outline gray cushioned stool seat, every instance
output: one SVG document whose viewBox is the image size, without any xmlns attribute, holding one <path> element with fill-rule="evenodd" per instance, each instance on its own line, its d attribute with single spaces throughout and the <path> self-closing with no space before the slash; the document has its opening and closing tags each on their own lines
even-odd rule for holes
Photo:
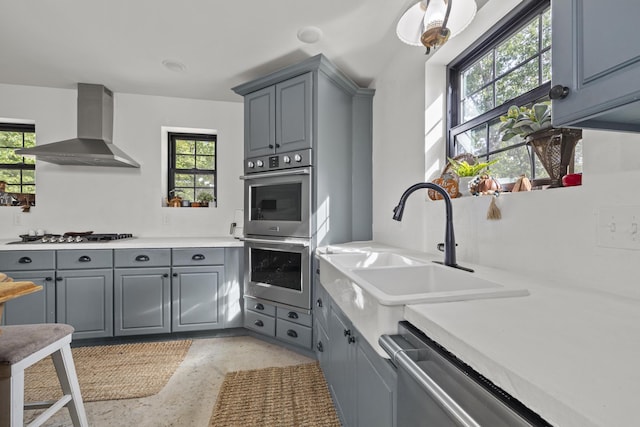
<svg viewBox="0 0 640 427">
<path fill-rule="evenodd" d="M 74 327 L 64 324 L 38 324 L 36 325 L 26 325 L 4 326 L 0 327 L 2 332 L 0 335 L 0 364 L 13 364 L 18 362 L 30 355 L 56 341 L 74 332 Z"/>
</svg>

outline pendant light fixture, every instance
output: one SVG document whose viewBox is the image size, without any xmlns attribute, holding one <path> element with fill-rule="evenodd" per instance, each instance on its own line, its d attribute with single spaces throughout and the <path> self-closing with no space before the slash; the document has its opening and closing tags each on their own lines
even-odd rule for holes
<svg viewBox="0 0 640 427">
<path fill-rule="evenodd" d="M 403 42 L 413 46 L 425 46 L 428 54 L 446 42 L 450 37 L 454 37 L 469 25 L 475 15 L 477 8 L 475 0 L 439 0 L 421 0 L 405 12 L 399 21 L 396 30 L 398 38 Z"/>
</svg>

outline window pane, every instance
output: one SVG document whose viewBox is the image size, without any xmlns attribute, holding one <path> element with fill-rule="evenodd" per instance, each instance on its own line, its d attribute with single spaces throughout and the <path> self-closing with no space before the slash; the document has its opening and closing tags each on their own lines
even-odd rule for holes
<svg viewBox="0 0 640 427">
<path fill-rule="evenodd" d="M 500 105 L 514 98 L 539 86 L 538 65 L 537 57 L 507 75 L 496 82 L 496 104 Z"/>
<path fill-rule="evenodd" d="M 193 188 L 186 188 L 176 187 L 176 192 L 175 190 L 176 195 L 180 197 L 184 200 L 190 201 L 194 201 L 195 199 L 195 193 Z"/>
<path fill-rule="evenodd" d="M 191 155 L 177 155 L 176 158 L 176 168 L 179 169 L 191 169 L 195 168 L 195 158 Z"/>
<path fill-rule="evenodd" d="M 176 140 L 176 153 L 179 154 L 195 154 L 195 143 L 194 141 L 182 140 Z"/>
<path fill-rule="evenodd" d="M 476 156 L 479 156 L 487 153 L 486 128 L 484 124 L 456 136 L 456 154 L 470 153 Z"/>
<path fill-rule="evenodd" d="M 23 148 L 23 141 L 22 132 L 0 131 L 0 147 L 6 147 Z"/>
<path fill-rule="evenodd" d="M 549 175 L 542 164 L 542 163 L 537 156 L 536 154 L 535 156 L 535 178 L 549 178 Z"/>
<path fill-rule="evenodd" d="M 193 187 L 195 182 L 195 180 L 194 175 L 190 174 L 176 174 L 175 176 L 175 180 L 176 188 L 179 187 L 185 187 L 189 186 Z"/>
<path fill-rule="evenodd" d="M 552 75 L 551 66 L 551 50 L 548 50 L 541 55 L 542 69 L 542 83 L 545 83 L 551 80 L 551 73 Z"/>
<path fill-rule="evenodd" d="M 490 156 L 490 160 L 498 159 L 498 162 L 490 166 L 490 174 L 503 184 L 505 183 L 514 182 L 520 175 L 524 174 L 529 178 L 531 178 L 531 159 L 529 151 L 525 145 Z"/>
<path fill-rule="evenodd" d="M 521 30 L 512 36 L 496 48 L 496 75 L 499 76 L 507 72 L 526 60 L 539 52 L 538 43 L 538 28 L 539 22 L 537 17 Z"/>
<path fill-rule="evenodd" d="M 22 156 L 15 154 L 15 148 L 0 148 L 0 163 L 5 164 L 15 164 L 22 163 Z"/>
<path fill-rule="evenodd" d="M 541 49 L 551 46 L 552 39 L 551 38 L 551 10 L 549 9 L 543 13 L 542 18 L 542 44 Z"/>
<path fill-rule="evenodd" d="M 207 155 L 209 156 L 196 156 L 196 167 L 197 169 L 201 169 L 214 170 L 215 168 L 215 157 L 213 156 Z"/>
<path fill-rule="evenodd" d="M 212 188 L 214 185 L 214 176 L 210 174 L 197 174 L 196 177 L 196 187 L 201 188 Z"/>
<path fill-rule="evenodd" d="M 25 133 L 24 136 L 24 147 L 28 148 L 30 147 L 34 147 L 36 144 L 36 137 L 35 133 Z"/>
<path fill-rule="evenodd" d="M 493 108 L 494 107 L 493 100 L 493 87 L 490 86 L 468 98 L 463 101 L 462 109 L 463 113 L 463 123 Z"/>
<path fill-rule="evenodd" d="M 22 173 L 22 179 L 24 184 L 35 184 L 35 170 L 23 170 Z"/>
<path fill-rule="evenodd" d="M 197 140 L 196 145 L 197 154 L 204 155 L 211 155 L 215 154 L 215 142 L 213 141 L 198 141 Z"/>
<path fill-rule="evenodd" d="M 35 186 L 33 185 L 24 185 L 23 184 L 21 193 L 34 194 L 35 194 Z"/>
<path fill-rule="evenodd" d="M 491 51 L 489 53 L 465 70 L 462 75 L 462 98 L 466 98 L 476 92 L 481 88 L 493 80 L 493 56 Z"/>
</svg>

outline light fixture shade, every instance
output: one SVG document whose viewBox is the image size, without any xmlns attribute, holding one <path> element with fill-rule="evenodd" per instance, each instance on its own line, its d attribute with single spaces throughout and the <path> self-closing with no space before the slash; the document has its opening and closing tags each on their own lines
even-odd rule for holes
<svg viewBox="0 0 640 427">
<path fill-rule="evenodd" d="M 400 41 L 413 46 L 422 46 L 421 37 L 426 29 L 427 25 L 433 25 L 438 19 L 441 21 L 446 9 L 446 0 L 421 0 L 406 11 L 400 19 L 395 30 Z M 454 0 L 452 4 L 449 18 L 447 26 L 451 32 L 450 37 L 454 37 L 467 27 L 473 19 L 477 10 L 477 6 L 475 0 Z"/>
</svg>

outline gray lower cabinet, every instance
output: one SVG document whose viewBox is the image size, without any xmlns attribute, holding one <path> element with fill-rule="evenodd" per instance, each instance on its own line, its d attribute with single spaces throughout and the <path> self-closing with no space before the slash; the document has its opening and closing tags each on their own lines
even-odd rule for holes
<svg viewBox="0 0 640 427">
<path fill-rule="evenodd" d="M 314 328 L 315 351 L 328 384 L 337 410 L 342 422 L 345 426 L 376 427 L 388 427 L 396 425 L 396 413 L 397 375 L 389 360 L 382 357 L 362 338 L 350 321 L 324 291 L 320 286 L 316 287 L 316 297 L 322 299 L 322 307 L 328 309 L 326 324 L 319 315 L 315 317 Z"/>
<path fill-rule="evenodd" d="M 223 323 L 219 307 L 220 297 L 219 288 L 224 276 L 224 266 L 202 266 L 200 267 L 173 267 L 172 282 L 172 331 L 183 331 L 206 330 L 220 328 Z"/>
<path fill-rule="evenodd" d="M 114 332 L 115 336 L 167 333 L 171 332 L 171 249 L 122 249 L 114 251 L 115 264 L 114 275 Z"/>
<path fill-rule="evenodd" d="M 265 300 L 251 297 L 245 297 L 244 327 L 268 336 L 274 337 L 284 342 L 308 349 L 312 348 L 312 318 L 311 311 L 291 307 L 277 306 Z"/>
</svg>

